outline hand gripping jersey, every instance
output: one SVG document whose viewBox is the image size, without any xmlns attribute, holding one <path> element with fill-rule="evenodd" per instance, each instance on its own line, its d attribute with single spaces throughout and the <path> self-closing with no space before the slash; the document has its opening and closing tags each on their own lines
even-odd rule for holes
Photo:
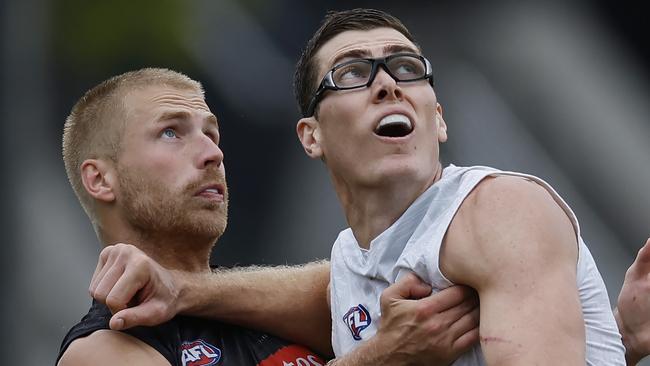
<svg viewBox="0 0 650 366">
<path fill-rule="evenodd" d="M 571 220 L 578 237 L 579 249 L 577 268 L 577 282 L 586 331 L 586 364 L 591 365 L 625 365 L 623 345 L 611 309 L 605 286 L 588 249 L 581 238 L 577 219 L 568 206 L 547 183 L 536 177 L 518 173 L 500 171 L 485 167 L 456 167 L 452 165 L 443 170 L 441 179 L 434 184 L 417 199 L 394 224 L 372 241 L 368 251 L 360 248 L 350 228 L 340 233 L 332 249 L 331 262 L 331 303 L 333 331 L 332 336 L 334 352 L 338 356 L 348 353 L 363 341 L 376 333 L 380 312 L 380 293 L 407 272 L 413 272 L 432 286 L 434 293 L 453 285 L 439 270 L 439 254 L 443 238 L 455 214 L 466 197 L 479 182 L 489 176 L 507 175 L 521 177 L 537 183 L 546 189 Z M 479 344 L 458 359 L 453 366 L 472 366 L 485 364 Z"/>
<path fill-rule="evenodd" d="M 172 366 L 206 366 L 210 365 L 253 366 L 323 366 L 327 362 L 306 348 L 264 333 L 216 321 L 184 316 L 178 316 L 163 324 L 152 327 L 137 327 L 123 331 L 146 343 L 163 355 Z M 64 339 L 57 359 L 57 363 L 72 341 L 90 334 L 98 330 L 107 329 L 111 314 L 110 310 L 103 304 L 93 301 L 91 308 L 81 321 L 70 330 Z"/>
</svg>

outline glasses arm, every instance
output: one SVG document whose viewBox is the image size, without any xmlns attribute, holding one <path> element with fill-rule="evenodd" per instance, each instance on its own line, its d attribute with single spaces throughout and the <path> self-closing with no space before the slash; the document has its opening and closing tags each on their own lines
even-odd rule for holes
<svg viewBox="0 0 650 366">
<path fill-rule="evenodd" d="M 306 118 L 310 117 L 314 115 L 315 108 L 325 90 L 340 90 L 334 83 L 332 77 L 333 72 L 331 69 L 325 76 L 321 82 L 317 90 L 312 97 L 304 116 Z"/>
</svg>

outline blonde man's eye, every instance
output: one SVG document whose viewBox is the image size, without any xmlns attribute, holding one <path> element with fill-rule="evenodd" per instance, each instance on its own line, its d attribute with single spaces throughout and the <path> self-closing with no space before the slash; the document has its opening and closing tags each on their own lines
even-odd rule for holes
<svg viewBox="0 0 650 366">
<path fill-rule="evenodd" d="M 162 131 L 162 137 L 169 138 L 176 138 L 178 137 L 175 130 L 171 128 L 167 128 Z"/>
</svg>

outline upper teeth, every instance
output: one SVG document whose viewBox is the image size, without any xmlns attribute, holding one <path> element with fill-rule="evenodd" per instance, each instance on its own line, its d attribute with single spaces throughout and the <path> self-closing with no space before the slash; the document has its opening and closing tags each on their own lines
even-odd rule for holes
<svg viewBox="0 0 650 366">
<path fill-rule="evenodd" d="M 205 190 L 205 192 L 212 193 L 217 193 L 217 194 L 219 193 L 217 189 L 211 188 L 209 188 Z"/>
<path fill-rule="evenodd" d="M 412 125 L 410 119 L 406 116 L 402 114 L 391 114 L 381 119 L 377 127 L 377 129 L 378 129 L 384 126 L 395 123 L 403 123 L 407 125 L 409 129 L 410 129 Z"/>
</svg>

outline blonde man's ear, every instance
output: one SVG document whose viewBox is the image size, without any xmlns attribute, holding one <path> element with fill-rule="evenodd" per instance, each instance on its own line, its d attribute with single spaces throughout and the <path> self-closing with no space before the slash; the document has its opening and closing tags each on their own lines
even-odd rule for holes
<svg viewBox="0 0 650 366">
<path fill-rule="evenodd" d="M 115 200 L 115 196 L 114 189 L 117 182 L 117 177 L 111 164 L 99 159 L 88 159 L 83 162 L 81 166 L 81 176 L 83 186 L 90 196 L 97 200 L 105 202 L 111 202 Z"/>
</svg>

